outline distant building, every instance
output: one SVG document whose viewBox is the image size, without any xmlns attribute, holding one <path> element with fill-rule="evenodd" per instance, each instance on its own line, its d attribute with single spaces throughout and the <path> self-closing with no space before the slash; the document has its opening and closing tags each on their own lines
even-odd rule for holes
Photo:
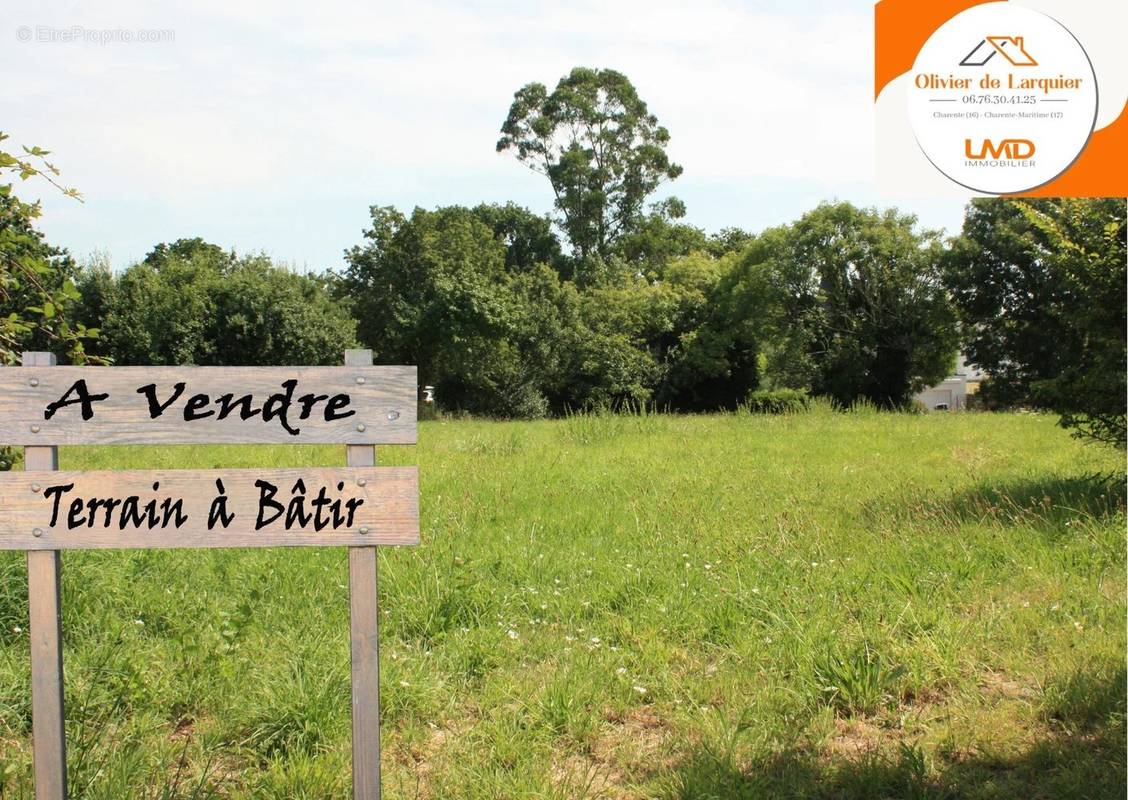
<svg viewBox="0 0 1128 800">
<path fill-rule="evenodd" d="M 939 384 L 921 391 L 913 398 L 925 406 L 928 410 L 945 411 L 961 410 L 966 408 L 968 397 L 977 393 L 981 382 L 986 378 L 985 373 L 972 367 L 967 363 L 965 354 L 960 353 L 955 372 Z"/>
</svg>

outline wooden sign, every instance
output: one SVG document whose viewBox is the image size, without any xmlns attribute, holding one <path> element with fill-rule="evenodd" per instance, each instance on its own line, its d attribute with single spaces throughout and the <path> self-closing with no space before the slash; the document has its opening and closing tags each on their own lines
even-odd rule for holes
<svg viewBox="0 0 1128 800">
<path fill-rule="evenodd" d="M 17 367 L 0 369 L 0 444 L 35 445 L 169 443 L 281 443 L 410 444 L 416 442 L 416 367 L 368 366 L 347 367 Z"/>
<path fill-rule="evenodd" d="M 348 546 L 352 695 L 353 795 L 356 800 L 378 800 L 380 793 L 379 677 L 376 545 L 419 543 L 418 475 L 416 467 L 375 467 L 375 444 L 407 444 L 416 442 L 416 368 L 373 366 L 370 350 L 349 350 L 343 367 L 58 367 L 50 353 L 25 353 L 22 367 L 0 368 L 0 443 L 25 445 L 25 471 L 0 473 L 0 549 L 26 549 L 28 564 L 34 771 L 36 800 L 66 800 L 67 788 L 60 595 L 61 552 L 68 549 L 129 548 L 313 546 Z M 131 443 L 345 443 L 346 468 L 173 470 L 80 472 L 58 471 L 57 445 Z"/>
<path fill-rule="evenodd" d="M 416 467 L 376 467 L 262 470 L 181 470 L 102 472 L 0 472 L 0 549 L 212 548 L 221 547 L 410 545 L 418 543 L 418 484 Z"/>
</svg>

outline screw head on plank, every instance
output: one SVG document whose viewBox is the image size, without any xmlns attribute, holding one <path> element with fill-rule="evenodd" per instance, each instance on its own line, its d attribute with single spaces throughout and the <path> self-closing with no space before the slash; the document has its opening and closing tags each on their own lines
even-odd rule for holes
<svg viewBox="0 0 1128 800">
<path fill-rule="evenodd" d="M 41 537 L 44 532 L 42 528 L 35 527 L 32 531 L 33 536 L 37 537 Z"/>
</svg>

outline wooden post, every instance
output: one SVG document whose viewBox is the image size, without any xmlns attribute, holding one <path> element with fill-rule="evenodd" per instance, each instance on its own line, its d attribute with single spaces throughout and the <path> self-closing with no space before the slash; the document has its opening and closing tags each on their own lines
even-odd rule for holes
<svg viewBox="0 0 1128 800">
<path fill-rule="evenodd" d="M 377 553 L 376 546 L 348 548 L 349 578 L 353 796 L 354 800 L 380 800 L 380 748 Z M 350 445 L 346 447 L 348 467 L 375 466 L 375 447 L 370 445 Z M 373 363 L 371 350 L 348 350 L 345 354 L 345 366 L 369 366 Z"/>
<path fill-rule="evenodd" d="M 67 795 L 63 687 L 62 643 L 60 593 L 61 553 L 56 550 L 27 551 L 29 595 L 29 618 L 35 794 L 36 800 L 65 800 Z M 52 446 L 27 446 L 24 451 L 25 471 L 58 470 L 57 448 Z M 25 352 L 21 361 L 24 366 L 52 366 L 56 364 L 55 355 L 44 352 Z"/>
</svg>

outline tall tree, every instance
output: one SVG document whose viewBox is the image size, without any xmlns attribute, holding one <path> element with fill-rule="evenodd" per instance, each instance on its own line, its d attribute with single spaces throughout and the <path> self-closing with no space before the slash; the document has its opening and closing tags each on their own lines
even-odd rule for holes
<svg viewBox="0 0 1128 800">
<path fill-rule="evenodd" d="M 670 134 L 658 122 L 627 77 L 614 70 L 576 67 L 550 93 L 542 83 L 530 83 L 517 91 L 497 143 L 497 152 L 514 150 L 519 160 L 533 170 L 548 177 L 555 195 L 555 205 L 576 257 L 582 260 L 594 255 L 607 257 L 616 238 L 636 228 L 646 199 L 662 182 L 679 176 L 683 170 L 665 154 Z"/>
<path fill-rule="evenodd" d="M 1125 445 L 1126 211 L 1124 199 L 1099 199 L 976 199 L 967 207 L 962 235 L 954 241 L 945 263 L 944 277 L 960 316 L 969 360 L 989 373 L 982 392 L 986 400 L 1001 405 L 1031 405 L 1059 412 L 1063 424 L 1090 438 Z"/>
<path fill-rule="evenodd" d="M 915 392 L 940 380 L 953 368 L 958 344 L 954 314 L 940 279 L 941 246 L 937 232 L 917 232 L 915 217 L 890 210 L 860 209 L 848 203 L 822 204 L 789 227 L 777 250 L 764 255 L 772 261 L 781 310 L 777 330 L 792 342 L 782 344 L 788 363 L 777 360 L 769 372 L 787 375 L 790 382 L 805 372 L 811 389 L 845 406 L 864 398 L 883 408 L 905 406 Z"/>
</svg>

